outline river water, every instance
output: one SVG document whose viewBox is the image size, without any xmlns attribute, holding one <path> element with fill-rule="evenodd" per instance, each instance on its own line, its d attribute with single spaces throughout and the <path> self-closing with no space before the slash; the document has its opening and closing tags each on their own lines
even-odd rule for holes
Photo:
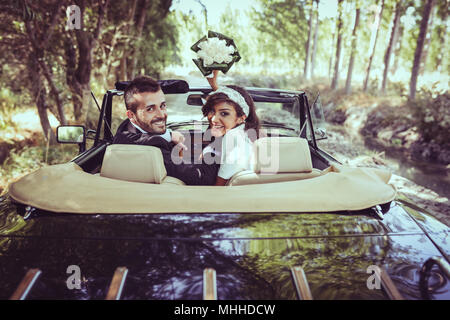
<svg viewBox="0 0 450 320">
<path fill-rule="evenodd" d="M 382 149 L 366 141 L 365 146 L 370 150 L 379 152 L 381 151 L 385 151 L 385 159 L 389 166 L 394 169 L 394 173 L 398 175 L 406 178 L 420 185 L 432 190 L 438 194 L 450 200 L 450 177 L 449 170 L 446 166 L 423 161 L 416 161 L 409 159 L 403 154 L 397 151 L 386 149 Z"/>
</svg>

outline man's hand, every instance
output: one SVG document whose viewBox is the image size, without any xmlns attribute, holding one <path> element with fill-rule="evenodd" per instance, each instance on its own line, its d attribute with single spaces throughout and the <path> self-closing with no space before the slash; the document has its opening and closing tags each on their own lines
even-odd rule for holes
<svg viewBox="0 0 450 320">
<path fill-rule="evenodd" d="M 183 150 L 187 150 L 188 149 L 184 144 L 185 138 L 183 134 L 179 132 L 175 131 L 172 131 L 171 134 L 171 140 L 174 144 L 178 145 L 177 146 L 180 150 L 179 154 L 181 158 L 183 155 Z"/>
<path fill-rule="evenodd" d="M 183 143 L 185 140 L 185 138 L 183 134 L 177 131 L 172 131 L 171 134 L 171 141 L 176 144 Z"/>
</svg>

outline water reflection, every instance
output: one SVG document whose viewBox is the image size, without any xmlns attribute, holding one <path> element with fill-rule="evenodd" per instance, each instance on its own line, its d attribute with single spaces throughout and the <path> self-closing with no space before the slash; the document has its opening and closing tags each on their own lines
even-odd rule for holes
<svg viewBox="0 0 450 320">
<path fill-rule="evenodd" d="M 30 299 L 104 299 L 115 268 L 126 265 L 129 271 L 123 294 L 123 299 L 202 299 L 202 276 L 204 268 L 215 268 L 217 275 L 219 299 L 297 299 L 290 272 L 293 266 L 303 266 L 315 299 L 387 299 L 384 291 L 367 289 L 367 268 L 371 265 L 384 266 L 406 298 L 421 299 L 421 294 L 418 285 L 417 271 L 428 258 L 440 253 L 400 206 L 393 204 L 383 220 L 360 214 L 347 215 L 331 214 L 259 214 L 246 215 L 228 214 L 121 216 L 44 215 L 25 221 L 13 211 L 0 216 L 2 229 L 0 264 L 0 298 L 8 298 L 29 268 L 40 268 L 43 274 L 30 295 Z M 81 290 L 67 290 L 67 265 L 80 265 L 83 278 Z M 438 271 L 430 280 L 433 298 L 449 298 L 449 284 L 440 280 Z"/>
<path fill-rule="evenodd" d="M 123 294 L 123 299 L 202 299 L 202 273 L 204 268 L 211 267 L 217 271 L 218 299 L 295 299 L 296 296 L 289 269 L 294 266 L 303 266 L 315 299 L 387 299 L 382 290 L 369 290 L 366 285 L 368 265 L 384 266 L 400 290 L 407 298 L 416 299 L 421 298 L 418 282 L 417 271 L 425 260 L 438 252 L 424 235 L 405 236 L 383 236 L 332 238 L 227 240 L 206 241 L 132 240 L 67 240 L 55 242 L 51 239 L 12 239 L 8 255 L 0 256 L 0 298 L 7 298 L 12 292 L 27 268 L 37 267 L 44 271 L 31 295 L 30 299 L 103 299 L 116 266 L 128 266 L 129 273 Z M 79 264 L 84 279 L 81 290 L 68 290 L 65 284 L 67 278 L 66 269 L 69 264 Z M 444 283 L 434 290 L 443 297 L 448 297 L 449 283 Z M 436 287 L 436 277 L 429 282 Z"/>
</svg>

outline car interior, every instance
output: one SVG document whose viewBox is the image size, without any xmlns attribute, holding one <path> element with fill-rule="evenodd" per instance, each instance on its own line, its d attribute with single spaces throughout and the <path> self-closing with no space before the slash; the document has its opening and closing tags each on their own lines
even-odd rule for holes
<svg viewBox="0 0 450 320">
<path fill-rule="evenodd" d="M 290 181 L 308 179 L 320 176 L 324 170 L 330 166 L 330 159 L 322 154 L 320 150 L 311 144 L 311 134 L 306 134 L 310 127 L 307 120 L 303 119 L 304 127 L 295 129 L 282 123 L 272 122 L 263 122 L 261 126 L 264 130 L 264 134 L 254 142 L 254 170 L 239 172 L 229 179 L 227 186 L 233 186 Z M 73 160 L 86 172 L 119 180 L 161 184 L 168 183 L 183 185 L 182 181 L 174 177 L 167 176 L 160 150 L 153 147 L 130 145 L 111 145 L 109 141 L 115 132 L 117 127 L 123 120 L 123 101 L 111 97 L 110 105 L 118 103 L 112 109 L 112 117 L 107 115 L 108 108 L 106 108 L 104 131 L 104 142 L 85 152 Z M 185 144 L 188 149 L 180 155 L 184 162 L 194 163 L 204 149 L 211 141 L 205 138 L 205 131 L 208 125 L 207 121 L 189 119 L 189 121 L 177 121 L 173 123 L 168 123 L 168 128 L 182 132 L 186 139 Z M 204 89 L 190 89 L 185 81 L 171 80 L 162 84 L 163 91 L 171 96 L 178 98 L 177 103 L 185 101 L 186 107 L 203 105 L 202 98 L 205 94 Z M 263 96 L 260 91 L 255 91 L 252 96 L 256 102 L 272 104 L 277 103 L 290 110 L 294 120 L 300 108 L 291 95 L 284 96 L 265 88 L 267 96 Z M 121 82 L 116 84 L 116 90 L 113 95 L 121 96 L 127 83 Z M 111 126 L 106 122 L 107 117 L 112 121 Z M 99 130 L 103 121 L 99 120 Z M 272 152 L 267 156 L 269 150 L 278 150 Z M 124 162 L 129 165 L 123 167 Z M 178 93 L 173 96 L 169 93 Z"/>
<path fill-rule="evenodd" d="M 311 153 L 306 139 L 295 137 L 265 137 L 254 141 L 254 155 L 255 162 L 253 171 L 242 171 L 237 173 L 228 181 L 227 186 L 233 186 L 290 181 L 314 178 L 321 175 L 322 171 L 312 166 Z M 106 149 L 99 175 L 104 177 L 135 182 L 162 184 L 170 183 L 184 186 L 184 182 L 174 177 L 167 176 L 161 152 L 158 148 L 154 147 L 135 145 L 109 145 Z M 122 165 L 127 162 L 127 166 Z"/>
</svg>

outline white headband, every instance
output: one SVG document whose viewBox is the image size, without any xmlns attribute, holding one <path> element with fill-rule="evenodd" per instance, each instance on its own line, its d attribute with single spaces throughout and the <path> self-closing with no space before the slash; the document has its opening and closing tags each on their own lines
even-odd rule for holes
<svg viewBox="0 0 450 320">
<path fill-rule="evenodd" d="M 238 104 L 242 109 L 245 115 L 248 117 L 249 113 L 249 109 L 250 109 L 243 96 L 237 91 L 231 88 L 227 87 L 220 87 L 215 91 L 212 92 L 208 95 L 212 95 L 218 93 L 222 93 L 228 96 L 230 100 L 231 100 Z"/>
</svg>

